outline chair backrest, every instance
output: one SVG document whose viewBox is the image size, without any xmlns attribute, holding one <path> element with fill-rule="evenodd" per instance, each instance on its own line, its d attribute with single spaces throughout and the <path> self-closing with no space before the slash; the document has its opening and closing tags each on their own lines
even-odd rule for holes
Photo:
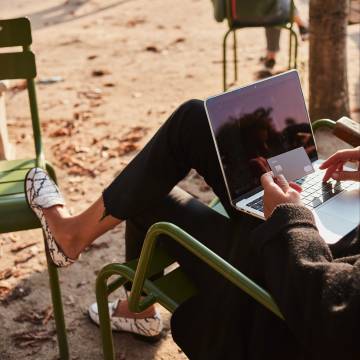
<svg viewBox="0 0 360 360">
<path fill-rule="evenodd" d="M 34 80 L 36 76 L 36 68 L 35 57 L 30 48 L 32 41 L 30 21 L 26 18 L 19 18 L 15 19 L 0 20 L 0 48 L 22 47 L 22 51 L 8 52 L 0 52 L 0 80 L 15 79 L 25 79 L 27 82 L 27 87 L 29 98 L 36 157 L 38 160 L 43 157 L 42 150 L 41 135 Z"/>
<path fill-rule="evenodd" d="M 289 22 L 291 22 L 293 10 L 293 4 L 292 0 L 227 0 L 226 6 L 227 16 L 229 27 L 255 27 L 272 26 L 283 25 Z"/>
</svg>

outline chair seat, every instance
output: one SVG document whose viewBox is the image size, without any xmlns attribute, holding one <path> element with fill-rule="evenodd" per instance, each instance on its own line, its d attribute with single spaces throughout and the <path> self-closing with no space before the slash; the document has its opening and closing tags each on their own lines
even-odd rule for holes
<svg viewBox="0 0 360 360">
<path fill-rule="evenodd" d="M 233 19 L 230 25 L 231 29 L 237 29 L 253 27 L 253 28 L 262 27 L 285 27 L 289 25 L 290 24 L 290 20 L 286 19 L 277 20 L 279 19 L 277 19 L 265 22 L 258 22 L 243 20 Z"/>
<path fill-rule="evenodd" d="M 0 161 L 0 233 L 30 229 L 39 228 L 40 224 L 36 216 L 30 209 L 27 204 L 24 192 L 24 179 L 28 170 L 36 165 L 35 159 L 20 159 L 22 160 Z"/>
</svg>

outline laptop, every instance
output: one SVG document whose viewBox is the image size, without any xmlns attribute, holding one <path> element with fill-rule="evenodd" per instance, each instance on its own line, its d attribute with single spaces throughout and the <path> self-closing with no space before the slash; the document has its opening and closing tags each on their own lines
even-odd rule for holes
<svg viewBox="0 0 360 360">
<path fill-rule="evenodd" d="M 310 121 L 301 87 L 299 76 L 295 69 L 264 80 L 205 99 L 205 107 L 222 172 L 231 204 L 238 210 L 259 218 L 264 219 L 263 204 L 263 191 L 260 181 L 261 174 L 271 170 L 275 175 L 282 174 L 290 181 L 296 181 L 303 189 L 301 196 L 304 205 L 313 212 L 320 234 L 327 243 L 335 243 L 358 226 L 360 217 L 360 185 L 354 181 L 337 182 L 331 179 L 325 184 L 322 180 L 324 173 L 318 166 L 324 161 L 319 159 Z"/>
</svg>

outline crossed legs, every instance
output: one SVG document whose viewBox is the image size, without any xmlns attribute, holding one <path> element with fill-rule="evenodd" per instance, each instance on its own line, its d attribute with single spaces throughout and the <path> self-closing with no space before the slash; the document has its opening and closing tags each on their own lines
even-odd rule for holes
<svg viewBox="0 0 360 360">
<path fill-rule="evenodd" d="M 62 206 L 56 206 L 43 210 L 50 229 L 60 247 L 67 256 L 74 259 L 98 237 L 124 220 L 134 221 L 145 214 L 152 213 L 155 207 L 161 208 L 161 204 L 175 185 L 193 168 L 199 173 L 212 188 L 230 213 L 233 211 L 229 205 L 223 180 L 217 158 L 205 112 L 203 102 L 198 100 L 191 100 L 180 106 L 169 118 L 144 148 L 111 184 L 97 201 L 79 215 L 71 216 L 66 208 Z M 187 224 L 180 224 L 186 228 Z"/>
</svg>

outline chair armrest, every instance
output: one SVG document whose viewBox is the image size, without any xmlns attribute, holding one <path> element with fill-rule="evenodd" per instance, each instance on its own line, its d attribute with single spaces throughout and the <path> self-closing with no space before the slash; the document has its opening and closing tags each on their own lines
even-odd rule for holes
<svg viewBox="0 0 360 360">
<path fill-rule="evenodd" d="M 360 124 L 351 119 L 346 117 L 343 117 L 336 121 L 327 119 L 323 119 L 317 120 L 312 123 L 312 129 L 315 131 L 320 128 L 326 127 L 332 129 L 335 136 L 349 144 L 355 147 L 360 145 Z"/>
<path fill-rule="evenodd" d="M 285 319 L 271 296 L 271 295 L 234 267 L 194 238 L 183 230 L 173 224 L 164 222 L 160 222 L 151 226 L 147 233 L 142 249 L 138 264 L 129 299 L 129 307 L 131 311 L 137 312 L 141 312 L 154 302 L 154 296 L 151 295 L 140 301 L 141 294 L 149 267 L 150 267 L 157 239 L 159 236 L 164 234 L 176 241 L 182 246 L 207 264 L 216 271 L 241 289 L 280 318 Z"/>
<path fill-rule="evenodd" d="M 333 132 L 337 137 L 346 142 L 354 147 L 359 146 L 360 146 L 360 124 L 351 119 L 346 117 L 343 117 L 338 120 L 337 121 Z"/>
</svg>

